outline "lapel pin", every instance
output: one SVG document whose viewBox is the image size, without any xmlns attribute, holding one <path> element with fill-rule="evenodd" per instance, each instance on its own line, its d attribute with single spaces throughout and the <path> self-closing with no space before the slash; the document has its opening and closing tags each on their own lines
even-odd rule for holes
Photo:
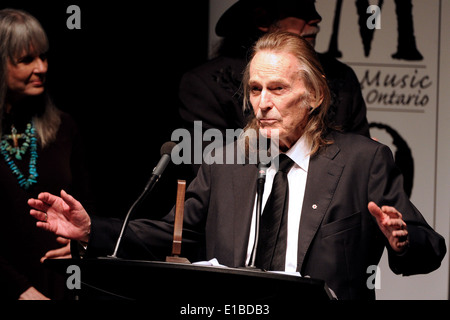
<svg viewBox="0 0 450 320">
<path fill-rule="evenodd" d="M 318 206 L 315 204 L 313 204 L 312 207 L 312 209 L 316 210 Z"/>
</svg>

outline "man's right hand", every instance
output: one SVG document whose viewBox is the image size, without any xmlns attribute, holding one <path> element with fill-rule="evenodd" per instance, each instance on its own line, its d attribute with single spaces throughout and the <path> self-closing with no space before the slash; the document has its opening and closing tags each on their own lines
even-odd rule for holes
<svg viewBox="0 0 450 320">
<path fill-rule="evenodd" d="M 91 220 L 88 214 L 80 202 L 62 190 L 60 197 L 54 195 L 46 192 L 38 194 L 38 199 L 29 199 L 28 203 L 31 208 L 30 214 L 39 221 L 35 224 L 40 228 L 55 233 L 56 235 L 75 240 L 82 241 L 87 243 L 89 239 Z"/>
</svg>

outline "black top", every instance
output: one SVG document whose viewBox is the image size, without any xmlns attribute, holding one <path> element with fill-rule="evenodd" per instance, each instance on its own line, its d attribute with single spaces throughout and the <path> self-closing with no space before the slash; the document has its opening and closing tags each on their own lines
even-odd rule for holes
<svg viewBox="0 0 450 320">
<path fill-rule="evenodd" d="M 48 297 L 55 299 L 60 299 L 64 297 L 65 285 L 65 279 L 47 269 L 40 263 L 40 259 L 47 251 L 62 246 L 55 241 L 56 236 L 36 227 L 36 220 L 29 215 L 30 208 L 27 203 L 28 199 L 45 191 L 57 194 L 63 189 L 73 195 L 84 204 L 90 198 L 87 175 L 84 164 L 81 137 L 74 121 L 68 114 L 62 113 L 61 118 L 61 124 L 55 141 L 43 149 L 38 145 L 37 171 L 38 175 L 37 183 L 32 185 L 27 191 L 19 186 L 17 178 L 12 172 L 1 155 L 0 162 L 0 223 L 1 227 L 0 238 L 0 298 L 17 299 L 22 292 L 32 286 Z M 30 154 L 28 150 L 22 161 L 14 160 L 16 164 L 27 178 Z"/>
</svg>

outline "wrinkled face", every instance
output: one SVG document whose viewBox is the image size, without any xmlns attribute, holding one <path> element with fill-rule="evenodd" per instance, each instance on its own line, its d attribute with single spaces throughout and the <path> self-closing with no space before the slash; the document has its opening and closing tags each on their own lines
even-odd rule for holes
<svg viewBox="0 0 450 320">
<path fill-rule="evenodd" d="M 296 58 L 291 54 L 282 52 L 261 51 L 254 56 L 251 62 L 249 72 L 249 82 L 248 84 L 250 89 L 249 98 L 262 133 L 270 137 L 276 137 L 277 132 L 279 139 L 280 149 L 284 151 L 290 148 L 301 136 L 308 119 L 309 110 L 305 103 L 307 90 L 300 75 L 300 65 Z"/>
<path fill-rule="evenodd" d="M 15 64 L 8 60 L 7 67 L 7 77 L 6 81 L 9 94 L 16 98 L 21 98 L 27 96 L 39 95 L 43 93 L 45 80 L 48 67 L 48 63 L 45 54 L 38 55 L 29 53 L 26 53 L 16 58 Z"/>
</svg>

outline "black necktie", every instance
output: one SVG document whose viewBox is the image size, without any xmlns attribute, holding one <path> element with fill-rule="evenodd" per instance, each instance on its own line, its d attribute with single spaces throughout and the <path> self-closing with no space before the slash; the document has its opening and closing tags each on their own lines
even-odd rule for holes
<svg viewBox="0 0 450 320">
<path fill-rule="evenodd" d="M 273 182 L 272 190 L 269 196 L 260 221 L 259 237 L 258 248 L 256 254 L 255 265 L 264 270 L 285 270 L 285 262 L 287 242 L 287 226 L 288 196 L 289 192 L 287 174 L 294 164 L 293 160 L 284 154 L 279 154 L 279 167 Z"/>
</svg>

